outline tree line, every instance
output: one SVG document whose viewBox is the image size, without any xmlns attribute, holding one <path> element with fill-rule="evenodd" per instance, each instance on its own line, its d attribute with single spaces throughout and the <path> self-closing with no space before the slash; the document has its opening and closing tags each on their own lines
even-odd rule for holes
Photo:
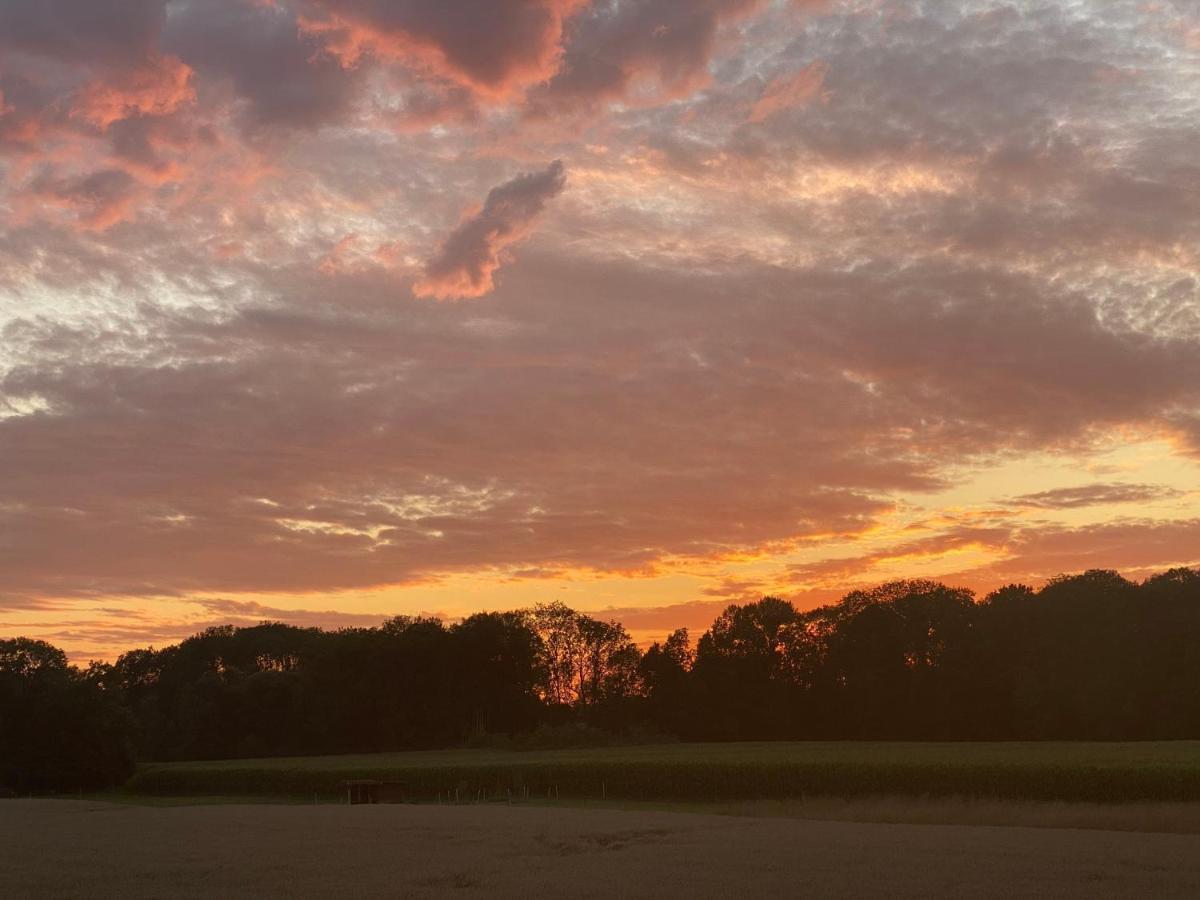
<svg viewBox="0 0 1200 900">
<path fill-rule="evenodd" d="M 31 639 L 0 640 L 0 784 L 13 791 L 92 787 L 121 782 L 136 761 L 359 752 L 453 746 L 572 728 L 616 736 L 649 735 L 686 740 L 864 739 L 946 740 L 1127 740 L 1200 738 L 1200 571 L 1176 568 L 1136 584 L 1104 569 L 1050 580 L 1041 590 L 1013 584 L 977 600 L 971 591 L 931 581 L 900 581 L 849 593 L 838 603 L 803 612 L 779 597 L 728 606 L 695 643 L 683 628 L 642 652 L 619 622 L 606 622 L 556 603 L 519 611 L 476 614 L 456 623 L 400 615 L 377 627 L 329 631 L 271 623 L 241 628 L 216 626 L 167 648 L 130 650 L 113 663 L 74 668 L 59 649 Z"/>
</svg>

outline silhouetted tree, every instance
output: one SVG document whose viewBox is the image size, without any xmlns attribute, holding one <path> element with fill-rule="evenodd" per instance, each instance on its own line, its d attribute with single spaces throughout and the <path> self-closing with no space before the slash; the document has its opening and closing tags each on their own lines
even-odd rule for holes
<svg viewBox="0 0 1200 900">
<path fill-rule="evenodd" d="M 323 631 L 268 622 L 249 628 L 213 627 L 165 649 L 139 649 L 81 671 L 49 644 L 21 638 L 0 642 L 0 784 L 10 790 L 71 789 L 109 783 L 129 771 L 132 719 L 140 757 L 166 759 L 373 751 L 454 745 L 484 734 L 515 734 L 548 723 L 577 722 L 619 733 L 644 725 L 688 739 L 867 738 L 946 739 L 1200 739 L 1200 572 L 1177 568 L 1137 584 L 1105 569 L 1052 579 L 1040 590 L 1010 584 L 976 603 L 971 592 L 930 581 L 900 581 L 849 593 L 838 603 L 802 612 L 780 597 L 727 606 L 693 648 L 684 628 L 641 653 L 623 628 L 554 603 L 518 612 L 481 613 L 449 626 L 435 618 L 395 617 L 379 627 Z"/>
<path fill-rule="evenodd" d="M 624 628 L 618 622 L 604 622 L 573 610 L 560 603 L 538 605 L 531 612 L 531 620 L 542 640 L 543 668 L 546 674 L 545 695 L 548 703 L 585 709 L 619 702 L 637 693 L 639 686 L 638 666 L 640 655 Z"/>
<path fill-rule="evenodd" d="M 544 650 L 541 638 L 533 628 L 527 615 L 516 612 L 475 614 L 451 629 L 455 654 L 459 662 L 459 705 L 466 717 L 471 734 L 498 733 L 512 734 L 530 729 L 538 722 L 540 702 L 538 692 L 546 680 L 541 666 Z"/>
<path fill-rule="evenodd" d="M 1078 576 L 1053 578 L 1037 595 L 1037 601 L 1028 606 L 1013 652 L 1016 715 L 1022 737 L 1107 739 L 1134 732 L 1139 716 L 1135 654 L 1140 615 L 1138 587 L 1112 571 L 1092 570 Z"/>
<path fill-rule="evenodd" d="M 666 734 L 686 735 L 696 730 L 689 720 L 696 710 L 696 701 L 692 695 L 693 683 L 690 675 L 695 659 L 695 653 L 691 647 L 689 632 L 685 627 L 672 632 L 662 643 L 654 642 L 642 657 L 639 664 L 639 676 L 647 701 L 647 717 L 653 726 Z"/>
<path fill-rule="evenodd" d="M 1137 632 L 1129 635 L 1136 668 L 1129 676 L 1136 686 L 1138 710 L 1137 736 L 1146 739 L 1177 736 L 1200 736 L 1200 571 L 1177 568 L 1149 578 L 1139 589 Z"/>
<path fill-rule="evenodd" d="M 698 734 L 730 740 L 749 733 L 761 738 L 786 735 L 791 729 L 795 682 L 790 678 L 785 650 L 790 630 L 801 621 L 800 614 L 790 602 L 774 597 L 765 597 L 756 603 L 728 606 L 699 641 L 693 671 L 697 680 L 697 699 L 708 707 L 707 716 L 694 719 Z"/>
<path fill-rule="evenodd" d="M 827 661 L 833 676 L 825 683 L 835 685 L 845 735 L 859 737 L 945 737 L 962 733 L 961 717 L 968 707 L 970 666 L 966 656 L 975 610 L 972 593 L 927 581 L 896 581 L 868 591 L 853 591 L 833 611 L 836 627 L 828 642 Z"/>
</svg>

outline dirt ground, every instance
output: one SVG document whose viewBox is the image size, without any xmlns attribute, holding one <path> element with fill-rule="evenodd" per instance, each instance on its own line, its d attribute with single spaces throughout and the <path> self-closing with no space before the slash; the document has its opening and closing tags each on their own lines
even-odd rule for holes
<svg viewBox="0 0 1200 900">
<path fill-rule="evenodd" d="M 356 806 L 218 805 L 157 808 L 71 800 L 0 800 L 0 889 L 5 897 L 441 897 L 717 897 L 742 896 L 1200 897 L 1200 839 L 1197 835 L 1019 827 L 893 824 L 706 815 L 671 812 L 492 806 Z"/>
</svg>

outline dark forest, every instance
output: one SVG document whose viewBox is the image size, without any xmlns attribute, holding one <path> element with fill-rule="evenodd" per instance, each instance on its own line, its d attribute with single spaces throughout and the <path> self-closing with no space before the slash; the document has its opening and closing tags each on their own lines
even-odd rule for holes
<svg viewBox="0 0 1200 900">
<path fill-rule="evenodd" d="M 773 596 L 726 608 L 695 642 L 684 628 L 642 652 L 619 623 L 602 621 L 557 604 L 504 613 L 479 613 L 457 623 L 398 616 L 377 627 L 328 631 L 271 623 L 246 628 L 214 627 L 167 648 L 131 650 L 112 664 L 95 663 L 81 670 L 50 644 L 22 638 L 0 641 L 0 783 L 11 792 L 108 786 L 122 781 L 139 761 L 362 752 L 484 744 L 518 747 L 572 740 L 675 740 L 874 739 L 939 740 L 1128 740 L 1200 738 L 1200 571 L 1177 568 L 1136 584 L 1104 569 L 1050 580 L 1040 591 L 1014 584 L 978 600 L 970 591 L 928 581 L 902 581 L 850 593 L 835 604 L 804 612 Z"/>
</svg>

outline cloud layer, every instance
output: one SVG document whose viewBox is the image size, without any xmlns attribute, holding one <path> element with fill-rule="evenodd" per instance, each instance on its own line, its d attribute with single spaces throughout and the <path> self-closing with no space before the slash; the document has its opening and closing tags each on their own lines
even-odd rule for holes
<svg viewBox="0 0 1200 900">
<path fill-rule="evenodd" d="M 98 654 L 228 612 L 334 610 L 346 592 L 389 591 L 344 613 L 371 617 L 410 603 L 455 614 L 499 600 L 492 583 L 558 591 L 657 629 L 676 612 L 697 619 L 723 600 L 770 589 L 816 603 L 844 584 L 910 573 L 955 576 L 975 587 L 1095 564 L 1144 570 L 1194 562 L 1200 444 L 1200 188 L 1196 9 L 1182 2 L 785 3 L 748 0 L 517 0 L 475 4 L 469 17 L 431 0 L 194 0 L 113 4 L 0 1 L 0 630 L 28 621 Z"/>
</svg>

